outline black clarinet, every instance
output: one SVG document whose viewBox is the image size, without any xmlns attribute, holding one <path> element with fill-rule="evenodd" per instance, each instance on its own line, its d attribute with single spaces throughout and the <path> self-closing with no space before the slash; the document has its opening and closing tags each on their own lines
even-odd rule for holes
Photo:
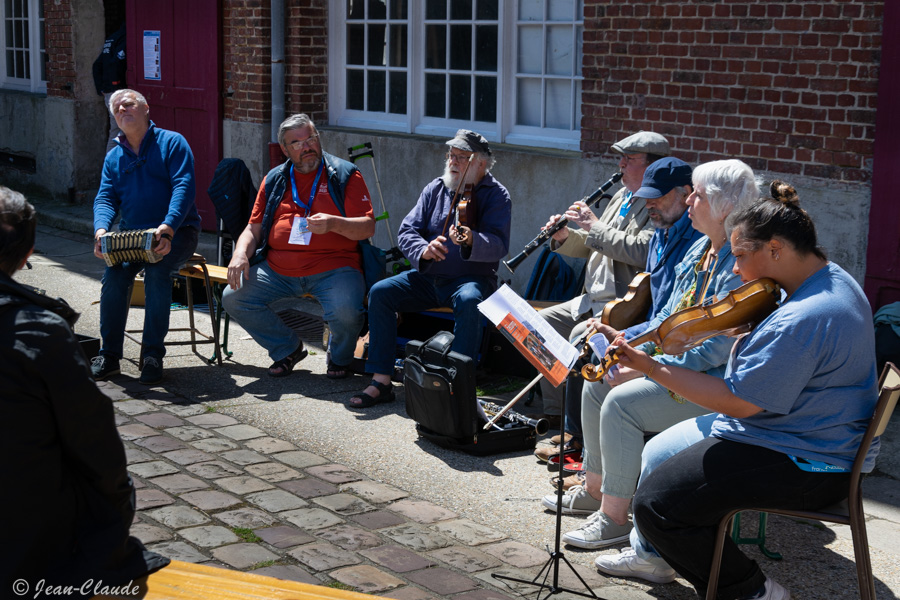
<svg viewBox="0 0 900 600">
<path fill-rule="evenodd" d="M 561 229 L 567 226 L 568 219 L 562 217 L 557 223 L 549 228 L 543 230 L 530 242 L 525 247 L 522 252 L 510 260 L 502 262 L 510 271 L 514 273 L 516 268 L 532 253 L 552 237 L 551 236 Z M 605 193 L 610 187 L 621 180 L 623 174 L 619 172 L 611 177 L 608 181 L 603 184 L 592 194 L 586 198 L 582 199 L 588 207 L 592 207 L 605 198 L 609 199 L 611 196 Z"/>
<path fill-rule="evenodd" d="M 508 411 L 503 414 L 508 420 L 517 422 L 533 428 L 538 435 L 545 435 L 549 430 L 549 421 L 546 419 L 532 419 L 513 411 Z M 502 410 L 501 407 L 493 403 L 480 399 L 478 400 L 486 414 L 490 416 L 495 416 L 498 412 Z"/>
</svg>

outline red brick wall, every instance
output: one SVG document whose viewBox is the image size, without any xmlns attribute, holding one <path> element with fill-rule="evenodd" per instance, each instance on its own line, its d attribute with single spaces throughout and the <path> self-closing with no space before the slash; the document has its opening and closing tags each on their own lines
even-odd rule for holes
<svg viewBox="0 0 900 600">
<path fill-rule="evenodd" d="M 646 0 L 631 3 L 618 0 L 586 0 L 584 28 L 582 150 L 587 157 L 605 154 L 612 142 L 643 128 L 668 136 L 677 156 L 693 164 L 723 157 L 740 158 L 756 169 L 850 181 L 868 181 L 871 176 L 882 13 L 882 0 L 809 0 L 801 2 Z"/>
<path fill-rule="evenodd" d="M 233 95 L 226 98 L 224 109 L 226 119 L 255 123 L 269 122 L 271 113 L 271 20 L 270 3 L 259 0 L 225 0 L 223 7 L 223 47 L 224 85 L 226 90 L 233 90 Z M 307 112 L 315 120 L 325 122 L 327 101 L 327 0 L 287 0 L 285 20 L 285 111 L 288 115 L 297 112 Z"/>
<path fill-rule="evenodd" d="M 51 96 L 75 99 L 75 84 L 76 76 L 74 62 L 72 27 L 73 18 L 70 0 L 59 0 L 54 2 L 44 2 L 45 28 L 45 42 L 48 61 L 47 66 L 47 95 Z"/>
</svg>

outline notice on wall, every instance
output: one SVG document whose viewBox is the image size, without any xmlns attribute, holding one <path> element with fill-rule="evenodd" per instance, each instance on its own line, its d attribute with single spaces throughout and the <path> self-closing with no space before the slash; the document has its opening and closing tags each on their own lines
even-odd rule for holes
<svg viewBox="0 0 900 600">
<path fill-rule="evenodd" d="M 160 59 L 160 30 L 153 31 L 145 30 L 143 33 L 143 51 L 144 79 L 149 80 L 161 80 Z"/>
</svg>

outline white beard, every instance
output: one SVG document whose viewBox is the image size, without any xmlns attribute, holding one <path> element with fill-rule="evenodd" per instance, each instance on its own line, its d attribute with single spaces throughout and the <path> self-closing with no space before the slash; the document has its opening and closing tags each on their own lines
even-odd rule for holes
<svg viewBox="0 0 900 600">
<path fill-rule="evenodd" d="M 444 172 L 440 178 L 447 189 L 456 190 L 460 183 L 460 176 L 463 173 L 452 173 L 450 170 L 450 165 L 446 163 Z M 478 174 L 478 170 L 474 168 L 474 165 L 470 165 L 470 167 L 466 173 L 466 183 L 470 184 L 474 184 Z"/>
</svg>

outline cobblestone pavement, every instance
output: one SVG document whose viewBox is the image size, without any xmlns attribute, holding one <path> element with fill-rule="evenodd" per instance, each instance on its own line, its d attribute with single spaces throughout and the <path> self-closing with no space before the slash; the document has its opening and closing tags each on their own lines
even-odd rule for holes
<svg viewBox="0 0 900 600">
<path fill-rule="evenodd" d="M 347 585 L 357 590 L 400 599 L 439 598 L 468 599 L 534 597 L 534 587 L 497 581 L 495 572 L 531 581 L 549 558 L 545 546 L 553 544 L 553 515 L 540 509 L 540 497 L 551 491 L 546 470 L 527 452 L 479 458 L 439 450 L 417 439 L 410 420 L 403 415 L 402 400 L 360 412 L 347 411 L 343 401 L 366 384 L 361 377 L 335 382 L 324 379 L 325 358 L 319 345 L 290 378 L 275 380 L 262 374 L 270 359 L 235 325 L 231 327 L 233 356 L 222 368 L 209 366 L 186 346 L 171 348 L 165 360 L 166 379 L 153 389 L 137 384 L 136 344 L 127 345 L 122 375 L 99 385 L 111 397 L 138 491 L 139 513 L 132 532 L 152 548 L 172 558 L 258 572 L 311 583 Z M 769 523 L 769 548 L 786 554 L 782 562 L 768 561 L 753 547 L 742 547 L 799 599 L 853 598 L 856 594 L 853 550 L 847 528 L 772 517 Z M 83 215 L 89 208 L 37 204 L 40 224 L 33 270 L 21 271 L 16 278 L 64 298 L 83 314 L 75 331 L 95 337 L 99 331 L 97 303 L 102 262 L 91 256 Z M 896 416 L 887 433 L 876 471 L 866 482 L 866 511 L 878 598 L 900 595 L 900 430 Z M 600 576 L 591 565 L 597 553 L 617 553 L 622 545 L 596 552 L 565 547 L 567 558 L 596 594 L 609 600 L 688 599 L 696 596 L 683 579 L 665 586 Z M 574 591 L 584 588 L 565 565 L 560 571 L 562 585 Z M 578 526 L 582 518 L 563 517 L 564 532 Z M 141 326 L 142 313 L 132 309 L 128 326 Z M 173 327 L 186 324 L 184 311 L 173 312 Z M 207 233 L 203 251 L 212 255 Z"/>
<path fill-rule="evenodd" d="M 308 583 L 340 582 L 360 591 L 405 600 L 415 600 L 436 596 L 472 600 L 510 597 L 497 589 L 503 585 L 492 578 L 493 573 L 531 580 L 549 557 L 544 551 L 509 539 L 504 533 L 464 518 L 443 507 L 414 497 L 394 486 L 368 479 L 365 475 L 269 435 L 262 430 L 160 389 L 149 389 L 132 380 L 124 383 L 102 382 L 98 385 L 114 402 L 117 424 L 127 451 L 129 468 L 137 487 L 138 519 L 132 530 L 149 548 L 177 560 L 215 564 Z M 578 566 L 579 573 L 593 588 L 616 587 L 593 571 Z M 563 586 L 577 584 L 573 575 L 563 570 Z M 511 584 L 524 591 L 531 587 Z"/>
</svg>

